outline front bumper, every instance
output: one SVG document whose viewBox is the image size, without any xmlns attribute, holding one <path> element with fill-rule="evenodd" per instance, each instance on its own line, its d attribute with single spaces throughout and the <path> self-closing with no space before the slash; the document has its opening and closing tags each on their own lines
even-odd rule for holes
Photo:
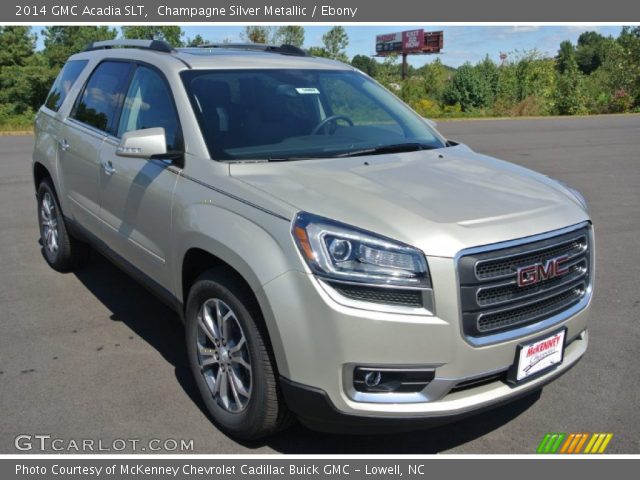
<svg viewBox="0 0 640 480">
<path fill-rule="evenodd" d="M 285 395 L 292 410 L 307 423 L 331 425 L 334 416 L 397 424 L 406 420 L 415 425 L 415 419 L 442 419 L 461 416 L 517 398 L 539 388 L 563 373 L 576 363 L 586 350 L 588 341 L 586 328 L 589 305 L 570 317 L 541 329 L 530 329 L 527 335 L 502 342 L 479 347 L 467 342 L 461 331 L 459 318 L 458 289 L 454 259 L 431 256 L 428 260 L 433 280 L 436 312 L 432 315 L 425 313 L 397 313 L 361 309 L 338 302 L 328 294 L 315 277 L 307 273 L 291 271 L 266 284 L 258 294 L 270 331 Z M 518 344 L 557 330 L 561 326 L 567 327 L 567 344 L 563 363 L 554 370 L 522 385 L 513 386 L 502 381 L 500 375 L 512 366 Z M 353 390 L 352 375 L 354 365 L 375 365 L 391 367 L 421 367 L 435 369 L 435 377 L 419 395 L 385 394 L 361 394 Z M 495 376 L 494 380 L 466 388 L 454 387 L 489 376 Z M 320 411 L 332 413 L 315 419 Z M 343 418 L 336 423 L 346 424 Z"/>
</svg>

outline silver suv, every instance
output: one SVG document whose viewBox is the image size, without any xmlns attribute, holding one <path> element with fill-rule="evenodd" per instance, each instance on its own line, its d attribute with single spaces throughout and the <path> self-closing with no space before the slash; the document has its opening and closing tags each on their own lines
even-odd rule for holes
<svg viewBox="0 0 640 480">
<path fill-rule="evenodd" d="M 292 46 L 214 45 L 177 51 L 160 41 L 98 42 L 68 60 L 37 117 L 33 168 L 43 249 L 46 260 L 57 271 L 73 270 L 87 257 L 88 244 L 110 258 L 172 306 L 184 321 L 190 366 L 205 404 L 218 427 L 239 438 L 254 438 L 274 433 L 296 416 L 309 427 L 326 431 L 415 428 L 455 418 L 520 397 L 558 377 L 578 361 L 588 347 L 587 319 L 594 274 L 594 240 L 585 201 L 578 192 L 541 174 L 476 153 L 465 145 L 445 139 L 433 126 L 368 76 L 346 64 L 313 57 Z"/>
</svg>

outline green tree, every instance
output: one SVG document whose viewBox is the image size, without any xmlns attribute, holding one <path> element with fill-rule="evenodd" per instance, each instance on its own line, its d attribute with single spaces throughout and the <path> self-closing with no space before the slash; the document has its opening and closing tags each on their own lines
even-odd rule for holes
<svg viewBox="0 0 640 480">
<path fill-rule="evenodd" d="M 491 96 L 487 83 L 480 73 L 479 69 L 475 68 L 468 62 L 457 69 L 450 83 L 444 93 L 444 98 L 445 102 L 451 105 L 459 104 L 463 112 L 470 111 L 479 108 L 486 107 L 489 103 Z"/>
<path fill-rule="evenodd" d="M 559 76 L 557 83 L 557 87 L 555 91 L 555 104 L 558 113 L 562 115 L 572 115 L 584 112 L 584 101 L 581 88 L 581 73 L 578 67 L 575 57 L 569 55 L 564 65 L 564 71 Z"/>
<path fill-rule="evenodd" d="M 555 60 L 544 57 L 537 49 L 532 51 L 518 52 L 517 57 L 517 63 L 515 72 L 517 85 L 517 101 L 523 101 L 530 97 L 536 97 L 546 104 L 552 96 L 555 88 L 556 75 L 555 68 Z"/>
<path fill-rule="evenodd" d="M 189 47 L 196 47 L 202 45 L 211 43 L 203 38 L 201 35 L 197 34 L 194 38 L 190 39 L 192 38 L 187 39 L 186 46 Z"/>
<path fill-rule="evenodd" d="M 307 50 L 309 54 L 310 55 L 314 57 L 329 58 L 330 58 L 329 53 L 324 47 L 311 46 L 308 50 Z"/>
<path fill-rule="evenodd" d="M 24 65 L 29 57 L 33 54 L 35 47 L 36 39 L 36 35 L 31 33 L 31 27 L 17 26 L 7 26 L 5 27 L 0 27 L 0 67 L 14 65 Z"/>
<path fill-rule="evenodd" d="M 607 38 L 594 31 L 587 31 L 580 35 L 577 42 L 576 53 L 576 61 L 579 68 L 583 73 L 589 75 L 598 68 L 603 63 L 606 50 Z"/>
<path fill-rule="evenodd" d="M 437 58 L 432 62 L 425 65 L 417 70 L 416 74 L 421 77 L 425 93 L 429 97 L 439 102 L 443 101 L 443 95 L 448 83 L 456 70 L 449 67 L 445 66 L 439 58 Z"/>
<path fill-rule="evenodd" d="M 42 33 L 44 37 L 44 55 L 50 66 L 59 68 L 67 61 L 68 57 L 83 50 L 92 42 L 115 39 L 117 34 L 116 30 L 107 26 L 51 26 L 44 29 Z"/>
<path fill-rule="evenodd" d="M 184 45 L 182 39 L 183 32 L 180 26 L 154 26 L 137 25 L 133 26 L 122 26 L 122 34 L 125 39 L 138 39 L 161 40 L 165 41 L 174 47 L 181 47 Z"/>
<path fill-rule="evenodd" d="M 562 74 L 566 71 L 570 64 L 576 64 L 576 53 L 575 49 L 573 45 L 570 41 L 563 41 L 560 45 L 556 59 L 556 66 L 559 73 Z"/>
<path fill-rule="evenodd" d="M 324 47 L 328 54 L 328 57 L 333 59 L 342 61 L 348 64 L 348 59 L 345 50 L 349 43 L 349 38 L 343 26 L 335 26 L 323 35 L 322 39 Z"/>
<path fill-rule="evenodd" d="M 378 64 L 373 58 L 363 55 L 355 55 L 351 61 L 351 65 L 356 68 L 362 71 L 368 75 L 372 77 L 376 77 Z"/>
<path fill-rule="evenodd" d="M 266 44 L 270 43 L 270 41 L 272 34 L 272 27 L 266 26 L 246 26 L 244 32 L 240 34 L 242 39 L 251 43 Z"/>
<path fill-rule="evenodd" d="M 484 84 L 483 88 L 487 97 L 486 101 L 487 105 L 493 104 L 499 92 L 499 67 L 492 61 L 487 54 L 484 59 L 474 67 L 483 84 Z"/>
<path fill-rule="evenodd" d="M 398 62 L 398 55 L 394 54 L 389 55 L 384 57 L 384 60 L 377 67 L 377 80 L 387 87 L 397 91 L 398 88 L 397 82 L 400 82 L 401 72 L 401 66 Z"/>
<path fill-rule="evenodd" d="M 50 67 L 41 53 L 34 53 L 36 37 L 31 31 L 30 27 L 19 27 L 0 27 L 0 124 L 8 124 L 19 125 L 26 128 L 31 124 L 33 113 L 43 103 L 52 82 L 58 69 Z"/>
<path fill-rule="evenodd" d="M 49 66 L 47 61 L 41 53 L 29 55 L 22 65 L 10 65 L 0 67 L 0 110 L 5 117 L 18 116 L 25 116 L 31 118 L 32 114 L 43 104 L 50 87 L 58 72 L 58 68 Z M 0 118 L 0 124 L 4 119 Z"/>
<path fill-rule="evenodd" d="M 288 26 L 281 26 L 277 28 L 274 34 L 274 44 L 286 44 L 295 46 L 300 48 L 304 45 L 305 35 L 304 27 L 293 25 Z"/>
</svg>

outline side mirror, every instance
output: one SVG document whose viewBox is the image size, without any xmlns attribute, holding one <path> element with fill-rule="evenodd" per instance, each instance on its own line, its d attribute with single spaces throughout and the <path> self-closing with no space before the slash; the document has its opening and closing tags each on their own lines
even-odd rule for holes
<svg viewBox="0 0 640 480">
<path fill-rule="evenodd" d="M 116 155 L 124 157 L 128 157 L 149 159 L 155 156 L 167 155 L 165 130 L 161 127 L 151 128 L 125 132 L 116 151 Z"/>
<path fill-rule="evenodd" d="M 423 116 L 424 121 L 431 127 L 435 129 L 437 126 L 437 122 L 434 121 L 434 120 L 424 117 Z"/>
</svg>

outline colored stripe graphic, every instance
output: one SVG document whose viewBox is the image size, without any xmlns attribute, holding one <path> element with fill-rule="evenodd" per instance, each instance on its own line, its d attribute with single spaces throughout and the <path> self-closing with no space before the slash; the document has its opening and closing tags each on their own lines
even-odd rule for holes
<svg viewBox="0 0 640 480">
<path fill-rule="evenodd" d="M 551 454 L 556 453 L 561 444 L 563 439 L 566 437 L 566 433 L 547 433 L 539 445 L 537 449 L 537 453 L 547 454 Z"/>
<path fill-rule="evenodd" d="M 551 432 L 545 435 L 537 448 L 536 452 L 540 454 L 553 454 L 557 453 L 564 454 L 577 454 L 581 453 L 590 454 L 600 454 L 604 453 L 613 436 L 613 433 L 569 433 L 571 434 Z M 586 443 L 586 447 L 583 453 L 583 448 Z"/>
</svg>

